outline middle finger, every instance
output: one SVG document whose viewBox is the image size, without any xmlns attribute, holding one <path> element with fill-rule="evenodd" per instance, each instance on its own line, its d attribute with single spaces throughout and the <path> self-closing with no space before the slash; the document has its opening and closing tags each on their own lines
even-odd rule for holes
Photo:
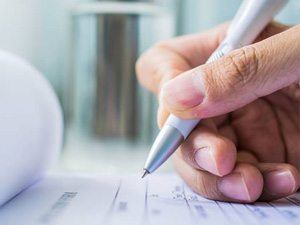
<svg viewBox="0 0 300 225">
<path fill-rule="evenodd" d="M 181 145 L 181 149 L 182 155 L 185 161 L 193 167 L 197 169 L 205 170 L 215 175 L 219 176 L 223 176 L 229 174 L 233 169 L 235 165 L 237 152 L 235 144 L 229 139 L 219 134 L 212 120 L 203 120 L 190 135 L 185 142 Z"/>
</svg>

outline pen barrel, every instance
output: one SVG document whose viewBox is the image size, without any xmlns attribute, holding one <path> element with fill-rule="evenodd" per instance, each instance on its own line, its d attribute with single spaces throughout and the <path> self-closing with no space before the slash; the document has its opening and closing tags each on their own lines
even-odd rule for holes
<svg viewBox="0 0 300 225">
<path fill-rule="evenodd" d="M 249 0 L 243 2 L 233 20 L 228 30 L 226 38 L 223 42 L 228 44 L 228 51 L 245 46 L 252 43 L 258 35 L 266 26 L 272 19 L 276 14 L 285 4 L 288 0 Z"/>
<path fill-rule="evenodd" d="M 145 164 L 144 168 L 147 172 L 148 173 L 152 173 L 169 158 L 176 150 L 184 140 L 184 138 L 180 131 L 176 128 L 172 126 L 166 125 L 161 129 L 161 130 L 154 143 L 151 149 L 148 157 Z"/>
<path fill-rule="evenodd" d="M 171 114 L 168 118 L 165 124 L 173 127 L 180 131 L 185 140 L 189 134 L 200 121 L 199 119 L 183 119 L 179 118 L 176 116 Z"/>
</svg>

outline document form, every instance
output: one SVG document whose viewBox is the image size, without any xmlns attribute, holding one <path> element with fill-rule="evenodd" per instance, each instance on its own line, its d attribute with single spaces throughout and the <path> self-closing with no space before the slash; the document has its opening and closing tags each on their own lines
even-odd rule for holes
<svg viewBox="0 0 300 225">
<path fill-rule="evenodd" d="M 278 224 L 282 225 L 289 224 L 300 225 L 300 193 L 280 200 L 268 203 L 264 202 L 251 204 L 239 204 L 213 201 L 204 198 L 191 191 L 180 178 L 173 174 L 154 174 L 143 180 L 135 176 L 125 176 L 121 177 L 113 176 L 50 175 L 24 191 L 0 208 L 0 225 L 7 225 L 131 225 L 197 225 L 235 225 Z"/>
</svg>

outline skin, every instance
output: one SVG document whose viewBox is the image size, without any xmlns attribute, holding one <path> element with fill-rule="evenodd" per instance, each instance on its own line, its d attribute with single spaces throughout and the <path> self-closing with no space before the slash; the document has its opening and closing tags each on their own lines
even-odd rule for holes
<svg viewBox="0 0 300 225">
<path fill-rule="evenodd" d="M 170 113 L 174 114 L 182 118 L 197 118 L 202 120 L 174 155 L 175 168 L 181 176 L 194 191 L 207 198 L 216 200 L 238 202 L 251 202 L 259 200 L 268 201 L 290 195 L 298 190 L 300 183 L 300 44 L 300 26 L 289 27 L 272 21 L 259 36 L 254 44 L 236 50 L 216 61 L 209 64 L 203 64 L 225 36 L 228 25 L 225 24 L 203 33 L 177 37 L 157 44 L 144 53 L 137 62 L 136 69 L 140 83 L 157 95 L 159 100 L 158 123 L 161 128 Z"/>
</svg>

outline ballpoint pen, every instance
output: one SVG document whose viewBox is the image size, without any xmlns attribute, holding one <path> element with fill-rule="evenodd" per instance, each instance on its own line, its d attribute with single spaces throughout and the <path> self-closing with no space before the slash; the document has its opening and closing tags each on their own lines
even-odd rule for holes
<svg viewBox="0 0 300 225">
<path fill-rule="evenodd" d="M 225 38 L 219 46 L 208 59 L 206 63 L 208 63 L 216 60 L 227 54 L 233 50 L 252 43 L 258 35 L 272 19 L 275 14 L 284 6 L 287 0 L 245 0 L 236 14 L 228 30 Z M 156 138 L 152 146 L 144 167 L 144 171 L 142 178 L 156 170 L 161 165 L 170 157 L 187 137 L 194 128 L 200 121 L 200 119 L 193 119 L 189 120 L 185 119 L 181 119 L 173 115 L 170 115 Z"/>
</svg>

